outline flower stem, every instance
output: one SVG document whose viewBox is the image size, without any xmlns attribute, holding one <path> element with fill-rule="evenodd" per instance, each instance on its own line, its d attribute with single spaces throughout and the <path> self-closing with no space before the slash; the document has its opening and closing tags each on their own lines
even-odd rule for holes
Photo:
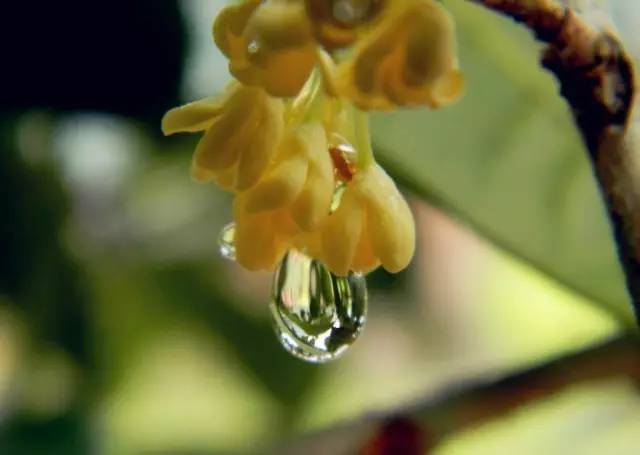
<svg viewBox="0 0 640 455">
<path fill-rule="evenodd" d="M 298 96 L 293 101 L 292 110 L 290 116 L 290 120 L 292 124 L 298 124 L 310 120 L 323 120 L 326 101 L 326 97 L 322 88 L 322 79 L 319 74 L 318 70 L 314 70 Z"/>
<path fill-rule="evenodd" d="M 304 85 L 299 93 L 292 102 L 290 117 L 292 123 L 299 123 L 306 117 L 310 106 L 317 92 L 318 78 L 316 72 L 314 71 Z"/>
<path fill-rule="evenodd" d="M 375 164 L 375 161 L 371 144 L 368 113 L 355 108 L 354 116 L 355 130 L 355 144 L 358 156 L 358 168 L 363 171 Z"/>
</svg>

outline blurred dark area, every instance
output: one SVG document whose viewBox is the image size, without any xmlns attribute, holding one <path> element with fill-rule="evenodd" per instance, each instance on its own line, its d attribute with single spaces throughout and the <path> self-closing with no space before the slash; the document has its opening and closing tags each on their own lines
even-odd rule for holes
<svg viewBox="0 0 640 455">
<path fill-rule="evenodd" d="M 176 1 L 166 0 L 117 0 L 95 3 L 74 0 L 62 2 L 10 2 L 4 5 L 0 21 L 0 35 L 4 66 L 2 73 L 3 87 L 0 91 L 0 105 L 5 113 L 19 111 L 36 107 L 57 110 L 85 110 L 109 112 L 157 122 L 167 107 L 175 103 L 179 87 L 186 43 L 185 26 Z"/>
</svg>

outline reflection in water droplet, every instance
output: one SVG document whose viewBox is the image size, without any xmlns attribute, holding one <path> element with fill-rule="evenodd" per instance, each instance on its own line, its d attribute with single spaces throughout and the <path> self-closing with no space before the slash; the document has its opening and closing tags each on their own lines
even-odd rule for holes
<svg viewBox="0 0 640 455">
<path fill-rule="evenodd" d="M 277 336 L 287 351 L 298 358 L 313 363 L 320 363 L 335 359 L 344 353 L 360 334 L 366 321 L 367 299 L 366 280 L 363 274 L 351 273 L 346 277 L 339 277 L 331 273 L 322 263 L 292 249 L 283 259 L 274 276 L 270 306 Z"/>
<path fill-rule="evenodd" d="M 235 247 L 234 243 L 235 233 L 235 223 L 231 222 L 222 228 L 219 235 L 218 239 L 218 243 L 220 255 L 226 259 L 231 260 L 235 260 Z"/>
<path fill-rule="evenodd" d="M 252 54 L 256 54 L 260 49 L 260 45 L 259 44 L 256 40 L 252 40 L 248 45 L 247 48 L 248 53 Z"/>
<path fill-rule="evenodd" d="M 336 20 L 347 26 L 355 26 L 369 15 L 373 7 L 374 0 L 335 0 L 333 4 L 333 15 Z"/>
</svg>

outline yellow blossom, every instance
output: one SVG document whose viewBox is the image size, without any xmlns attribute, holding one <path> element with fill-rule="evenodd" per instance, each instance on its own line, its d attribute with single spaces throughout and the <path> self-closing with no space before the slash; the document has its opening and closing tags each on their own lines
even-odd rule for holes
<svg viewBox="0 0 640 455">
<path fill-rule="evenodd" d="M 407 267 L 415 248 L 415 228 L 411 211 L 392 180 L 374 160 L 365 111 L 424 105 L 435 108 L 454 102 L 463 92 L 464 81 L 457 62 L 454 23 L 447 11 L 435 0 L 244 0 L 223 9 L 213 24 L 214 41 L 229 61 L 229 70 L 236 80 L 220 97 L 207 98 L 169 111 L 163 120 L 163 132 L 204 132 L 194 154 L 192 172 L 195 179 L 211 181 L 234 192 L 235 246 L 237 262 L 251 270 L 272 269 L 289 249 L 297 249 L 326 264 L 332 272 L 343 276 L 351 271 L 368 272 L 381 265 L 393 273 Z M 336 181 L 340 189 L 336 197 Z"/>
<path fill-rule="evenodd" d="M 391 179 L 380 166 L 374 165 L 363 172 L 356 173 L 344 192 L 338 209 L 327 218 L 320 231 L 321 239 L 321 250 L 318 254 L 326 265 L 336 274 L 345 275 L 350 271 L 368 272 L 380 265 L 391 272 L 397 272 L 405 268 L 413 256 L 415 244 L 415 232 L 413 216 L 406 202 Z"/>
<path fill-rule="evenodd" d="M 296 235 L 313 231 L 329 213 L 334 187 L 333 168 L 327 150 L 326 134 L 322 125 L 317 122 L 309 122 L 296 127 L 287 133 L 279 148 L 277 157 L 257 184 L 245 192 L 238 195 L 234 204 L 234 214 L 236 225 L 236 257 L 239 263 L 249 269 L 271 269 L 294 244 Z"/>
<path fill-rule="evenodd" d="M 328 93 L 349 99 L 363 110 L 391 109 L 397 106 L 428 105 L 435 108 L 453 102 L 462 92 L 464 83 L 457 61 L 453 20 L 445 9 L 433 0 L 264 0 L 248 0 L 237 5 L 226 7 L 215 20 L 213 31 L 215 42 L 228 59 L 231 73 L 244 84 L 262 87 L 273 96 L 292 97 L 298 94 L 315 66 L 320 66 Z M 333 57 L 329 53 L 335 48 L 351 47 L 351 50 Z M 337 72 L 334 58 L 338 59 Z"/>
<path fill-rule="evenodd" d="M 427 105 L 435 108 L 454 102 L 462 92 L 464 84 L 458 65 L 453 21 L 445 9 L 433 0 L 394 0 L 393 5 L 387 8 L 365 36 L 356 44 L 352 55 L 339 65 L 337 78 L 341 95 L 347 97 L 362 109 L 391 109 L 397 106 Z"/>
<path fill-rule="evenodd" d="M 281 0 L 267 0 L 263 2 L 251 0 L 247 2 L 225 8 L 216 19 L 213 30 L 214 39 L 219 48 L 229 59 L 229 70 L 243 84 L 262 86 L 270 95 L 285 97 L 296 96 L 308 78 L 316 62 L 317 51 L 303 1 Z"/>
<path fill-rule="evenodd" d="M 198 144 L 193 158 L 192 173 L 195 179 L 203 181 L 217 180 L 220 185 L 228 189 L 243 190 L 255 184 L 271 161 L 276 151 L 284 130 L 284 106 L 281 100 L 268 96 L 262 89 L 233 84 L 221 97 L 206 98 L 169 111 L 164 117 L 162 126 L 165 134 L 204 131 L 204 135 Z"/>
</svg>

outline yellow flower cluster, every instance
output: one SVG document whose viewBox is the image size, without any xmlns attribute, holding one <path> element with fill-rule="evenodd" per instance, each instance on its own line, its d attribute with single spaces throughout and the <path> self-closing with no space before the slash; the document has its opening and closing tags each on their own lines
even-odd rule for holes
<svg viewBox="0 0 640 455">
<path fill-rule="evenodd" d="M 424 105 L 435 108 L 454 102 L 462 92 L 463 80 L 458 67 L 453 21 L 447 12 L 433 0 L 246 0 L 223 9 L 213 24 L 214 41 L 229 61 L 229 69 L 235 79 L 220 96 L 204 99 L 169 111 L 163 120 L 164 133 L 203 132 L 193 157 L 192 174 L 196 180 L 212 181 L 235 194 L 234 208 L 236 260 L 250 270 L 272 269 L 289 249 L 295 248 L 325 263 L 335 274 L 344 275 L 351 271 L 367 272 L 381 265 L 393 273 L 406 267 L 413 255 L 415 243 L 414 221 L 409 207 L 392 180 L 373 159 L 366 110 L 386 110 L 404 106 Z"/>
</svg>

